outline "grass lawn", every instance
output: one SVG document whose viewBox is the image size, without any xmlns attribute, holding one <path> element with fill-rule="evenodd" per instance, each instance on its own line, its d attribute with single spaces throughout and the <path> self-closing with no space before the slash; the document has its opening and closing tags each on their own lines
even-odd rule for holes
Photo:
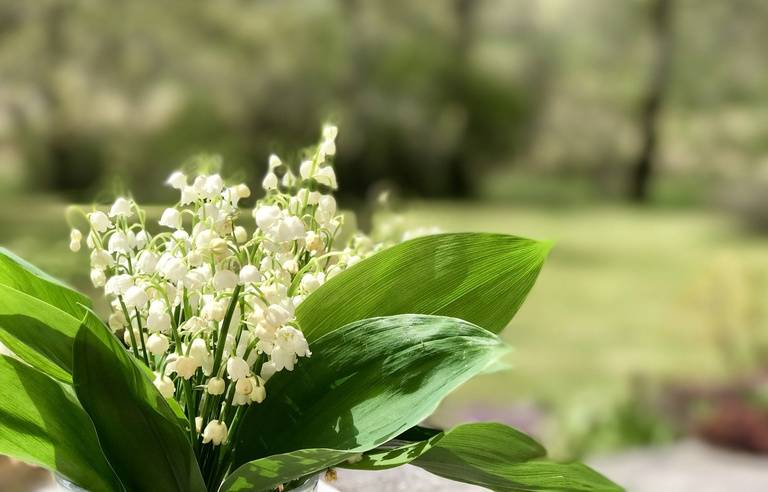
<svg viewBox="0 0 768 492">
<path fill-rule="evenodd" d="M 544 401 L 558 408 L 597 407 L 619 395 L 631 376 L 639 374 L 681 377 L 707 381 L 727 374 L 721 351 L 717 350 L 708 306 L 700 300 L 699 285 L 726 256 L 751 271 L 768 272 L 768 241 L 745 234 L 726 218 L 703 212 L 637 209 L 622 207 L 535 208 L 499 205 L 413 203 L 404 219 L 411 225 L 437 225 L 447 231 L 467 230 L 504 232 L 556 241 L 556 246 L 528 300 L 503 336 L 516 349 L 510 358 L 513 370 L 482 376 L 463 387 L 442 405 L 436 422 L 446 424 L 471 417 L 476 409 L 501 415 L 517 401 Z M 86 255 L 69 253 L 63 204 L 36 199 L 23 202 L 15 199 L 0 208 L 0 243 L 47 270 L 93 295 L 88 283 Z"/>
</svg>

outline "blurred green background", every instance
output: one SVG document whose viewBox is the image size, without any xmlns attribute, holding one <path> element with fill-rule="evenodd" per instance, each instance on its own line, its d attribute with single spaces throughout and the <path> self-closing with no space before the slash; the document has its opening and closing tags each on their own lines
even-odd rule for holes
<svg viewBox="0 0 768 492">
<path fill-rule="evenodd" d="M 498 231 L 558 241 L 536 288 L 504 337 L 515 347 L 512 371 L 485 376 L 463 388 L 443 405 L 435 420 L 439 425 L 480 418 L 506 421 L 529 429 L 566 454 L 666 438 L 665 424 L 626 417 L 627 398 L 637 398 L 632 381 L 685 381 L 687 385 L 714 385 L 751 375 L 766 367 L 765 284 L 768 279 L 768 206 L 768 2 L 761 0 L 463 0 L 416 2 L 403 0 L 189 1 L 0 0 L 0 243 L 91 294 L 85 257 L 68 252 L 66 204 L 103 202 L 128 189 L 144 204 L 171 201 L 173 193 L 160 183 L 199 151 L 223 156 L 225 176 L 246 181 L 256 190 L 271 151 L 292 162 L 303 146 L 315 141 L 324 120 L 340 125 L 337 165 L 343 204 L 359 212 L 361 224 L 370 224 L 373 196 L 391 189 L 406 225 L 458 230 Z"/>
</svg>

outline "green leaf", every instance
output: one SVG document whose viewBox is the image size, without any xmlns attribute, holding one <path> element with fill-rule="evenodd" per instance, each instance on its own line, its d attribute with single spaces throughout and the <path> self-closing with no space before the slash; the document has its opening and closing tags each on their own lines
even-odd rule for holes
<svg viewBox="0 0 768 492">
<path fill-rule="evenodd" d="M 595 471 L 579 463 L 562 464 L 542 459 L 547 455 L 545 449 L 530 437 L 505 425 L 494 423 L 463 424 L 451 430 L 435 434 L 425 440 L 409 442 L 398 439 L 365 454 L 362 460 L 353 464 L 343 464 L 345 468 L 368 470 L 380 470 L 410 463 L 442 477 L 456 481 L 482 486 L 498 492 L 536 491 L 593 492 L 621 491 L 619 487 Z"/>
<path fill-rule="evenodd" d="M 16 355 L 47 374 L 63 382 L 71 382 L 72 345 L 82 319 L 91 324 L 100 324 L 97 318 L 87 316 L 90 304 L 89 299 L 5 249 L 0 248 L 0 332 L 0 340 L 12 350 Z"/>
<path fill-rule="evenodd" d="M 0 283 L 52 305 L 78 319 L 83 319 L 86 313 L 86 308 L 92 304 L 88 297 L 76 291 L 61 281 L 47 274 L 4 248 L 0 248 Z"/>
<path fill-rule="evenodd" d="M 320 472 L 356 455 L 355 453 L 329 449 L 302 449 L 294 452 L 271 456 L 244 464 L 227 477 L 220 488 L 220 492 L 270 491 L 281 485 L 300 478 Z"/>
<path fill-rule="evenodd" d="M 486 460 L 507 463 L 516 463 L 546 456 L 546 450 L 537 442 L 529 436 L 503 424 L 493 423 L 473 423 L 461 425 L 447 431 L 437 433 L 426 439 L 413 442 L 396 439 L 379 448 L 364 454 L 362 460 L 345 467 L 366 470 L 378 470 L 396 467 L 409 463 L 422 456 L 427 455 L 433 450 L 449 450 L 453 453 L 487 453 Z"/>
<path fill-rule="evenodd" d="M 110 492 L 123 489 L 110 467 L 100 448 L 92 423 L 69 388 L 56 382 L 40 372 L 13 358 L 0 356 L 0 383 L 3 389 L 3 396 L 0 401 L 0 453 L 55 471 L 82 488 L 96 492 Z"/>
<path fill-rule="evenodd" d="M 129 490 L 206 491 L 205 486 L 190 443 L 184 431 L 178 424 L 176 415 L 141 368 L 103 325 L 91 326 L 83 324 L 76 335 L 74 346 L 74 385 L 78 398 L 92 419 L 103 450 L 119 476 Z"/>
<path fill-rule="evenodd" d="M 497 336 L 479 327 L 458 319 L 423 315 L 401 315 L 357 321 L 325 335 L 312 344 L 312 357 L 300 361 L 295 371 L 278 373 L 267 384 L 268 397 L 262 404 L 251 406 L 246 413 L 236 441 L 235 466 L 259 458 L 309 448 L 321 448 L 363 452 L 387 441 L 430 415 L 444 396 L 480 371 L 507 350 Z"/>
<path fill-rule="evenodd" d="M 307 298 L 297 309 L 297 318 L 307 339 L 311 341 L 350 322 L 368 318 L 401 314 L 430 314 L 460 318 L 498 333 L 507 326 L 534 284 L 551 244 L 507 235 L 476 233 L 459 233 L 428 236 L 411 240 L 384 250 L 348 269 L 330 280 Z"/>
<path fill-rule="evenodd" d="M 72 346 L 81 322 L 69 314 L 43 301 L 0 283 L 0 340 L 16 355 L 34 367 L 63 382 L 71 383 L 72 357 Z"/>
</svg>

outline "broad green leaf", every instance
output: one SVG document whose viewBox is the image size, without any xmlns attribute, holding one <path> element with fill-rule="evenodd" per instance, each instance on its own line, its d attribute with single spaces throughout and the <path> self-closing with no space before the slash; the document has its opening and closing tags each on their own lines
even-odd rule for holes
<svg viewBox="0 0 768 492">
<path fill-rule="evenodd" d="M 357 454 L 353 453 L 329 449 L 302 449 L 294 452 L 271 456 L 246 463 L 229 475 L 220 488 L 220 492 L 245 492 L 272 491 L 280 485 L 321 471 L 334 466 Z"/>
<path fill-rule="evenodd" d="M 39 269 L 4 248 L 0 248 L 0 283 L 52 305 L 78 319 L 83 319 L 86 313 L 85 307 L 92 305 L 89 298 Z"/>
<path fill-rule="evenodd" d="M 302 359 L 292 373 L 285 371 L 277 374 L 267 384 L 268 397 L 262 404 L 251 406 L 245 415 L 236 443 L 235 466 L 263 457 L 309 448 L 322 448 L 362 452 L 381 444 L 418 423 L 432 413 L 442 398 L 504 353 L 506 349 L 497 336 L 472 324 L 453 318 L 422 315 L 402 315 L 358 321 L 333 331 L 312 343 L 313 355 L 308 359 Z"/>
<path fill-rule="evenodd" d="M 72 346 L 81 322 L 78 319 L 52 305 L 5 285 L 0 284 L 0 340 L 19 357 L 38 369 L 61 381 L 71 383 L 72 357 Z"/>
<path fill-rule="evenodd" d="M 447 431 L 437 433 L 426 439 L 412 442 L 396 439 L 379 448 L 364 454 L 360 461 L 345 467 L 366 470 L 378 470 L 401 466 L 437 450 L 447 450 L 456 454 L 466 453 L 475 454 L 486 453 L 488 461 L 497 461 L 503 463 L 518 463 L 546 456 L 546 450 L 537 442 L 529 436 L 503 424 L 493 423 L 474 423 L 461 425 Z"/>
<path fill-rule="evenodd" d="M 82 319 L 91 324 L 101 324 L 96 318 L 86 317 L 90 304 L 89 299 L 5 249 L 0 247 L 0 340 L 22 359 L 56 379 L 71 383 L 72 344 Z"/>
<path fill-rule="evenodd" d="M 459 233 L 428 236 L 411 240 L 382 251 L 339 274 L 309 296 L 297 309 L 297 318 L 307 339 L 311 341 L 348 323 L 362 319 L 401 314 L 430 314 L 460 318 L 497 333 L 507 326 L 534 284 L 551 244 L 507 235 L 476 233 Z"/>
<path fill-rule="evenodd" d="M 591 491 L 612 492 L 621 491 L 619 487 L 595 471 L 579 463 L 562 464 L 543 459 L 546 455 L 544 448 L 530 437 L 505 425 L 494 423 L 463 424 L 451 430 L 432 435 L 424 440 L 410 442 L 399 439 L 365 454 L 359 462 L 341 466 L 364 470 L 380 470 L 410 463 L 447 479 L 482 486 L 498 492 L 546 491 L 581 492 Z"/>
<path fill-rule="evenodd" d="M 77 334 L 74 345 L 74 386 L 79 399 L 93 421 L 101 446 L 113 467 L 129 490 L 152 490 L 194 492 L 206 489 L 190 443 L 178 422 L 175 414 L 144 372 L 107 329 L 100 324 L 96 327 L 83 324 Z"/>
<path fill-rule="evenodd" d="M 0 356 L 0 385 L 4 391 L 0 401 L 0 453 L 55 471 L 82 488 L 95 492 L 111 492 L 124 489 L 115 476 L 101 450 L 91 421 L 69 388 L 56 382 L 40 372 L 13 358 Z"/>
</svg>

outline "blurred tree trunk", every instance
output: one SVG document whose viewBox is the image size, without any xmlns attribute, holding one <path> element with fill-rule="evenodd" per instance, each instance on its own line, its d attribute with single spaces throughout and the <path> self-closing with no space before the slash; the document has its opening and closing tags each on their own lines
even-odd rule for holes
<svg viewBox="0 0 768 492">
<path fill-rule="evenodd" d="M 672 12 L 674 0 L 652 0 L 650 10 L 655 50 L 653 64 L 651 68 L 650 81 L 648 88 L 641 105 L 640 121 L 642 142 L 640 151 L 635 162 L 632 167 L 629 191 L 629 199 L 639 203 L 643 203 L 648 201 L 651 185 L 656 171 L 658 147 L 659 116 L 665 100 L 667 83 L 670 71 L 673 45 Z"/>
<path fill-rule="evenodd" d="M 453 74 L 455 81 L 454 101 L 458 110 L 464 114 L 464 125 L 457 138 L 456 147 L 447 164 L 448 180 L 448 191 L 451 196 L 459 198 L 469 197 L 473 192 L 473 186 L 470 160 L 467 147 L 467 124 L 470 119 L 466 102 L 470 88 L 470 59 L 471 49 L 475 41 L 474 22 L 474 15 L 481 0 L 453 0 L 453 10 L 456 23 L 456 35 L 453 48 L 455 54 Z"/>
</svg>

